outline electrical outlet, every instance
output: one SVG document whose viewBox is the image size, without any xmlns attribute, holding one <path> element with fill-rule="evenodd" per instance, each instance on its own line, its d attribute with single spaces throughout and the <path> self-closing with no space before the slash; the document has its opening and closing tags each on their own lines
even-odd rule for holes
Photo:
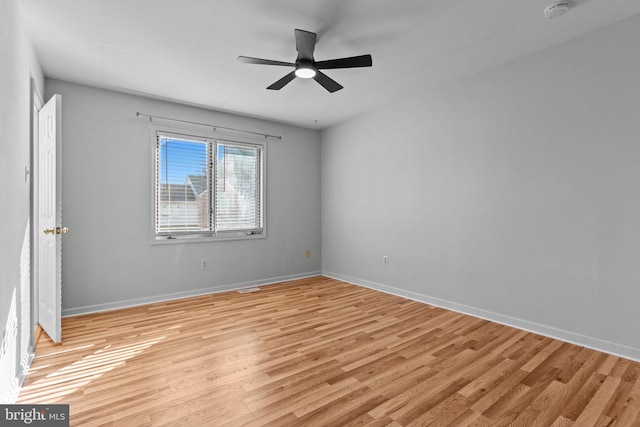
<svg viewBox="0 0 640 427">
<path fill-rule="evenodd" d="M 204 270 L 209 268 L 209 264 L 207 259 L 202 259 L 201 262 L 201 269 Z"/>
<path fill-rule="evenodd" d="M 385 254 L 382 258 L 382 262 L 384 266 L 389 266 L 389 257 L 386 255 Z"/>
<path fill-rule="evenodd" d="M 310 251 L 308 248 L 305 252 L 305 257 L 309 258 L 310 256 Z"/>
</svg>

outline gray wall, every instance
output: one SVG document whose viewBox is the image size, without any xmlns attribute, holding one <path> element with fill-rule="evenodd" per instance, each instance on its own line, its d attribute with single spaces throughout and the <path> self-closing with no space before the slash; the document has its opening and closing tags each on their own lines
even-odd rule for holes
<svg viewBox="0 0 640 427">
<path fill-rule="evenodd" d="M 71 230 L 63 239 L 63 313 L 68 314 L 143 302 L 169 296 L 175 297 L 251 284 L 314 274 L 320 272 L 320 144 L 318 131 L 306 129 L 77 85 L 55 80 L 46 80 L 48 96 L 57 93 L 62 94 L 63 130 L 62 162 L 63 166 L 63 224 Z M 151 204 L 152 170 L 149 120 L 135 117 L 138 112 L 278 135 L 283 140 L 269 140 L 267 144 L 266 210 L 267 238 L 260 240 L 160 245 L 151 245 Z M 209 269 L 201 270 L 200 260 L 209 259 Z M 305 249 L 311 249 L 311 258 L 305 258 Z"/>
<path fill-rule="evenodd" d="M 640 261 L 640 54 L 640 15 L 555 47 L 445 87 L 390 105 L 322 132 L 322 265 L 324 273 L 424 300 L 434 299 L 500 319 L 508 319 L 539 331 L 555 331 L 560 335 L 640 357 Z M 389 255 L 390 266 L 382 266 L 382 255 Z"/>
<path fill-rule="evenodd" d="M 31 76 L 42 91 L 43 85 L 42 74 L 30 43 L 20 23 L 18 3 L 14 0 L 2 0 L 0 4 L 0 91 L 0 233 L 2 240 L 0 247 L 0 326 L 2 330 L 2 347 L 0 351 L 0 402 L 7 402 L 13 399 L 22 376 L 20 361 L 27 361 L 31 338 L 30 273 L 31 266 L 30 247 L 30 183 L 25 182 L 25 167 L 30 165 L 30 144 Z M 11 311 L 12 301 L 15 308 Z"/>
</svg>

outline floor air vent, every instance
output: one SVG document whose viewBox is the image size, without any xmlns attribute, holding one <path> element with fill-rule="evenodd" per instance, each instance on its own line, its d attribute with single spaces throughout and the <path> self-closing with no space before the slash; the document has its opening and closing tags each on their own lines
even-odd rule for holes
<svg viewBox="0 0 640 427">
<path fill-rule="evenodd" d="M 260 289 L 256 287 L 251 287 L 253 288 L 247 288 L 238 290 L 238 293 L 248 293 L 260 291 Z"/>
</svg>

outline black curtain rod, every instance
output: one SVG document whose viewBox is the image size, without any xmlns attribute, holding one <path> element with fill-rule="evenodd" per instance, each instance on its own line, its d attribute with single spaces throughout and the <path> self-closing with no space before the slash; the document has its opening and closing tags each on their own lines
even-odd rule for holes
<svg viewBox="0 0 640 427">
<path fill-rule="evenodd" d="M 266 138 L 272 138 L 281 140 L 283 136 L 265 134 L 256 132 L 233 128 L 220 126 L 209 124 L 190 121 L 159 116 L 155 116 L 142 113 L 136 111 L 136 117 L 145 117 L 149 118 L 149 121 L 153 121 L 153 119 L 159 119 L 172 121 L 191 124 L 203 126 L 212 127 L 215 132 L 218 129 L 222 129 L 226 130 L 246 133 L 265 137 Z"/>
</svg>

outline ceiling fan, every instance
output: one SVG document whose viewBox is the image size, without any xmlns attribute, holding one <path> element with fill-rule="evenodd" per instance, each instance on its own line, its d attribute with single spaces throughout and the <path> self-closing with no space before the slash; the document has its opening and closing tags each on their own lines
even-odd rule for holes
<svg viewBox="0 0 640 427">
<path fill-rule="evenodd" d="M 372 67 L 372 59 L 371 55 L 364 55 L 321 61 L 315 61 L 313 55 L 317 37 L 316 33 L 298 29 L 295 29 L 296 48 L 298 52 L 297 60 L 293 63 L 242 56 L 238 56 L 238 61 L 253 64 L 284 66 L 294 67 L 296 69 L 271 85 L 266 89 L 275 90 L 279 90 L 292 81 L 295 77 L 306 78 L 312 78 L 331 93 L 336 92 L 344 87 L 319 70 L 362 67 Z"/>
</svg>

